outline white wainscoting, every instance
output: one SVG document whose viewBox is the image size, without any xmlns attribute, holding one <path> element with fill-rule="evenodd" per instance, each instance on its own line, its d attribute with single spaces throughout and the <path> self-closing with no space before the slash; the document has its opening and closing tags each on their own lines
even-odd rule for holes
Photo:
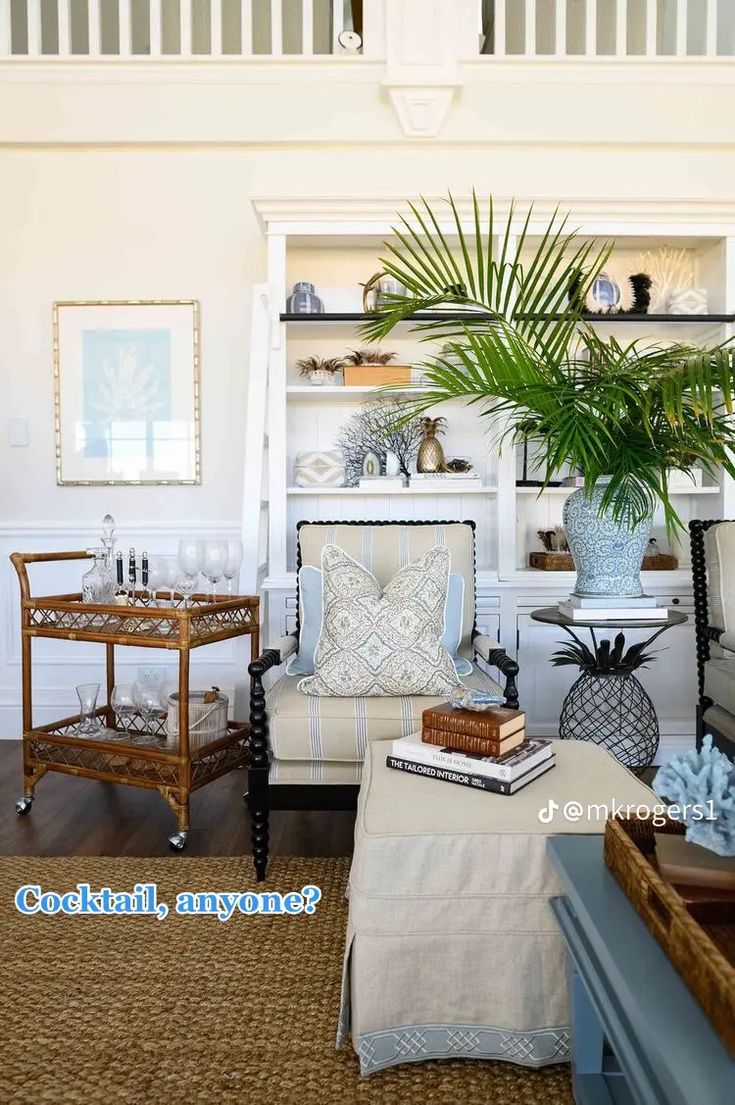
<svg viewBox="0 0 735 1105">
<path fill-rule="evenodd" d="M 13 551 L 38 552 L 83 549 L 98 544 L 100 524 L 24 522 L 0 523 L 0 739 L 18 739 L 21 734 L 21 666 L 18 576 L 8 558 Z M 81 682 L 97 681 L 105 685 L 104 646 L 95 643 L 37 639 L 33 642 L 34 670 L 33 702 L 35 723 L 47 723 L 75 712 L 77 703 L 74 687 Z M 117 547 L 126 554 L 131 545 L 139 552 L 146 548 L 150 555 L 175 555 L 180 537 L 191 535 L 210 537 L 240 535 L 239 523 L 231 521 L 193 522 L 182 518 L 162 524 L 143 521 L 119 525 Z M 235 687 L 246 683 L 245 668 L 249 658 L 249 637 L 214 644 L 192 652 L 191 685 L 196 690 L 216 684 L 234 703 Z M 82 573 L 92 564 L 74 561 L 29 566 L 32 593 L 39 595 L 79 590 Z M 164 666 L 175 679 L 176 657 L 171 651 L 120 647 L 116 651 L 116 677 L 120 683 L 134 682 L 138 667 Z"/>
</svg>

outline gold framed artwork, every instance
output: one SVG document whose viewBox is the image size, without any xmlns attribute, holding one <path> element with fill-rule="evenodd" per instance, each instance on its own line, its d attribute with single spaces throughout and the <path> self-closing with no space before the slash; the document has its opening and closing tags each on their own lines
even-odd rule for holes
<svg viewBox="0 0 735 1105">
<path fill-rule="evenodd" d="M 57 484 L 75 486 L 201 484 L 199 306 L 195 300 L 127 300 L 123 301 L 58 301 L 53 304 L 53 342 Z"/>
</svg>

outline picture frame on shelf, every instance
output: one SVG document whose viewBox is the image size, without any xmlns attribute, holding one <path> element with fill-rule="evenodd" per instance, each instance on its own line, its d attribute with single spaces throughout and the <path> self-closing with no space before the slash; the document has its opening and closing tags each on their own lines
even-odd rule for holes
<svg viewBox="0 0 735 1105">
<path fill-rule="evenodd" d="M 53 347 L 55 411 L 56 475 L 59 486 L 162 485 L 193 485 L 201 483 L 200 404 L 200 346 L 199 303 L 195 300 L 56 301 L 53 306 Z"/>
</svg>

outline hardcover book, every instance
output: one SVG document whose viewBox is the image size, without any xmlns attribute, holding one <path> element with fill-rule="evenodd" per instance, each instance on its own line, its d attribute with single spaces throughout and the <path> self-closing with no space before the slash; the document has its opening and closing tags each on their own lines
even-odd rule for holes
<svg viewBox="0 0 735 1105">
<path fill-rule="evenodd" d="M 518 747 L 525 740 L 525 729 L 521 728 L 502 739 L 497 741 L 460 733 L 431 728 L 423 725 L 421 737 L 424 743 L 442 747 L 450 746 L 454 751 L 464 753 L 494 757 L 500 756 Z"/>
<path fill-rule="evenodd" d="M 461 771 L 447 769 L 436 765 L 418 763 L 388 754 L 386 761 L 387 767 L 408 773 L 503 795 L 511 795 L 518 792 L 531 782 L 543 775 L 554 766 L 554 758 L 546 760 L 512 781 L 493 779 L 483 776 Z"/>
<path fill-rule="evenodd" d="M 391 751 L 394 757 L 412 762 L 465 772 L 496 780 L 512 781 L 541 763 L 554 757 L 552 741 L 539 739 L 525 740 L 516 748 L 498 757 L 459 752 L 448 746 L 439 747 L 423 742 L 414 735 L 394 740 Z"/>
<path fill-rule="evenodd" d="M 523 729 L 525 724 L 525 715 L 523 711 L 508 709 L 504 707 L 496 707 L 483 711 L 474 711 L 454 708 L 448 703 L 425 709 L 422 715 L 422 724 L 424 728 L 444 731 L 450 734 L 461 733 L 488 741 L 495 742 L 504 740 L 511 734 Z"/>
</svg>

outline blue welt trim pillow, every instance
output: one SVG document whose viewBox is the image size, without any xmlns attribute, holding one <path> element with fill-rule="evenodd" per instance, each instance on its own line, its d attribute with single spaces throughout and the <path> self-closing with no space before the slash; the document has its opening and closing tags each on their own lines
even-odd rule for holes
<svg viewBox="0 0 735 1105">
<path fill-rule="evenodd" d="M 300 628 L 298 652 L 287 662 L 286 671 L 289 675 L 314 675 L 314 657 L 321 629 L 323 609 L 321 568 L 305 564 L 299 571 Z M 452 658 L 458 676 L 469 675 L 473 669 L 471 661 L 459 655 L 458 650 L 462 637 L 465 580 L 459 573 L 450 573 L 445 616 L 445 628 L 442 638 L 442 644 Z"/>
</svg>

